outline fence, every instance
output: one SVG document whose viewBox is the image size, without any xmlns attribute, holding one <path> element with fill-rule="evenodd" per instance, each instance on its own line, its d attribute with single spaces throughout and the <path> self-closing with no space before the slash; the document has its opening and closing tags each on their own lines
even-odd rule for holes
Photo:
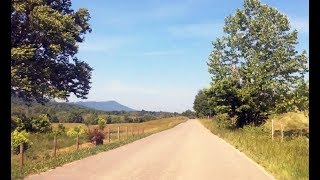
<svg viewBox="0 0 320 180">
<path fill-rule="evenodd" d="M 109 143 L 118 141 L 125 140 L 131 137 L 142 136 L 146 135 L 145 134 L 145 127 L 143 126 L 132 126 L 129 128 L 130 126 L 123 126 L 121 127 L 119 126 L 115 128 L 106 127 L 103 132 L 105 136 L 103 143 Z M 22 169 L 25 163 L 25 152 L 24 145 L 20 144 L 19 154 L 20 168 Z M 55 135 L 53 139 L 52 157 L 56 157 L 58 156 L 57 151 L 59 151 L 58 144 L 58 140 L 59 138 Z M 76 151 L 79 150 L 80 144 L 79 136 L 78 135 L 75 142 L 76 150 Z M 94 145 L 90 142 L 87 142 L 83 144 L 90 144 Z M 69 148 L 71 147 L 67 147 L 65 148 Z"/>
<path fill-rule="evenodd" d="M 280 130 L 275 130 L 274 123 L 273 119 L 271 122 L 271 133 L 272 141 L 276 136 L 280 136 L 281 138 L 281 142 L 285 141 L 284 140 L 284 137 L 301 136 L 307 136 L 305 137 L 309 138 L 309 129 L 294 129 L 286 130 L 284 125 L 282 124 L 280 124 Z"/>
</svg>

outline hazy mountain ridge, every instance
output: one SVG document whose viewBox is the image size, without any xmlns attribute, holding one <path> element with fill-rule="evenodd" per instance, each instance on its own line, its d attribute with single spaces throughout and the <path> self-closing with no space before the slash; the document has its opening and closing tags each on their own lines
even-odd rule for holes
<svg viewBox="0 0 320 180">
<path fill-rule="evenodd" d="M 115 101 L 81 101 L 77 102 L 70 102 L 70 104 L 73 104 L 83 106 L 90 108 L 97 109 L 97 110 L 110 111 L 126 111 L 128 112 L 133 111 L 137 111 L 137 110 L 130 108 Z"/>
</svg>

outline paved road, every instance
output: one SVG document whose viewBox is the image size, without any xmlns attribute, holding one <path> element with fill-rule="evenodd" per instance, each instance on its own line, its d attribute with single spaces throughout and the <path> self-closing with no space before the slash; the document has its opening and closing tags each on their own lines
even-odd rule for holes
<svg viewBox="0 0 320 180">
<path fill-rule="evenodd" d="M 227 180 L 250 180 L 262 180 L 273 179 L 273 177 L 267 174 L 263 169 L 230 145 L 211 133 L 196 120 L 190 120 L 173 128 L 150 136 L 121 147 L 89 157 L 37 175 L 30 176 L 26 179 L 40 180 L 62 179 L 75 180 L 83 179 L 87 180 L 91 179 L 116 180 L 159 180 L 204 180 L 208 179 Z"/>
</svg>

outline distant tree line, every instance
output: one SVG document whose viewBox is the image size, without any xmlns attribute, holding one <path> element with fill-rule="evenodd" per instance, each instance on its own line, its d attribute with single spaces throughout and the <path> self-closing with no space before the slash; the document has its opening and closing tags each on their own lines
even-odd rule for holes
<svg viewBox="0 0 320 180">
<path fill-rule="evenodd" d="M 50 123 L 83 123 L 87 125 L 98 125 L 100 117 L 106 120 L 106 124 L 119 123 L 139 123 L 157 119 L 164 118 L 172 117 L 180 115 L 179 113 L 161 112 L 149 111 L 145 111 L 145 110 L 132 112 L 118 111 L 105 111 L 97 110 L 75 105 L 65 103 L 49 102 L 44 105 L 34 102 L 27 106 L 24 101 L 18 98 L 12 97 L 11 100 L 11 115 L 12 119 L 11 122 L 12 130 L 18 128 L 18 130 L 25 130 L 29 132 L 39 132 L 50 131 Z M 39 126 L 43 125 L 44 130 L 37 128 L 38 124 Z"/>
</svg>

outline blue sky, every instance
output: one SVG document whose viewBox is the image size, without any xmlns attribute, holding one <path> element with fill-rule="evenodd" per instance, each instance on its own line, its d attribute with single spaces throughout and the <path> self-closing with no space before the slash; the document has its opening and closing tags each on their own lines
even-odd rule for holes
<svg viewBox="0 0 320 180">
<path fill-rule="evenodd" d="M 74 0 L 72 5 L 75 10 L 81 7 L 87 8 L 91 15 L 90 23 L 93 31 L 85 36 L 85 42 L 79 45 L 78 58 L 85 61 L 93 68 L 91 89 L 87 101 L 100 101 L 115 100 L 122 104 L 138 110 L 181 112 L 188 109 L 192 109 L 194 98 L 198 90 L 208 86 L 210 82 L 210 77 L 206 63 L 209 54 L 212 50 L 211 41 L 223 35 L 224 18 L 230 14 L 235 12 L 236 8 L 242 8 L 243 0 L 222 1 L 216 0 L 186 0 L 182 1 L 170 0 L 104 1 L 106 0 L 86 1 Z M 298 50 L 309 49 L 309 2 L 304 0 L 262 0 L 262 2 L 276 8 L 288 16 L 292 26 L 298 30 L 299 34 L 298 39 L 299 43 L 297 47 Z M 78 101 L 82 100 L 71 96 L 69 101 Z"/>
</svg>

